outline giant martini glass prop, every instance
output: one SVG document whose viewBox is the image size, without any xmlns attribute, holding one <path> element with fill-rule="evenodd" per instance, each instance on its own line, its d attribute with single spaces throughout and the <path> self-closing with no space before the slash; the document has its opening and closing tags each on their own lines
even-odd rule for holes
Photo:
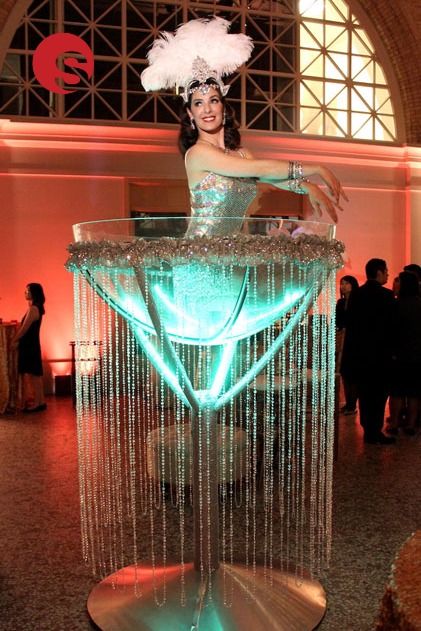
<svg viewBox="0 0 421 631">
<path fill-rule="evenodd" d="M 137 629 L 268 630 L 313 629 L 325 611 L 325 593 L 316 578 L 327 564 L 330 550 L 334 395 L 334 335 L 335 271 L 341 264 L 342 245 L 333 239 L 334 228 L 328 224 L 247 218 L 238 233 L 239 218 L 232 218 L 235 234 L 185 238 L 186 218 L 160 218 L 90 222 L 74 226 L 75 243 L 71 245 L 68 266 L 74 273 L 77 377 L 77 404 L 83 556 L 103 578 L 88 597 L 88 611 L 100 629 Z M 93 374 L 85 374 L 83 368 L 88 348 L 101 349 L 100 368 Z"/>
</svg>

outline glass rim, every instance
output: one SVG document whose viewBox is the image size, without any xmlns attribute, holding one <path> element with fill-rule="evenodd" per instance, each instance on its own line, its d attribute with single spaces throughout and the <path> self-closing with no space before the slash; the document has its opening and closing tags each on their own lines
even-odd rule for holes
<svg viewBox="0 0 421 631">
<path fill-rule="evenodd" d="M 174 220 L 189 220 L 193 219 L 200 220 L 220 220 L 221 218 L 214 215 L 200 215 L 200 216 L 181 214 L 156 215 L 152 213 L 145 217 L 128 217 L 101 219 L 92 220 L 79 222 L 72 224 L 72 228 L 74 229 L 92 226 L 93 227 L 100 224 L 115 224 L 121 222 L 127 223 L 131 222 L 162 221 L 170 222 Z M 245 216 L 236 215 L 224 218 L 225 220 L 232 221 L 236 220 L 244 222 L 271 221 L 277 221 L 292 222 L 304 225 L 335 226 L 334 222 L 326 221 L 321 221 L 317 219 L 303 219 L 299 218 L 279 215 Z"/>
<path fill-rule="evenodd" d="M 237 238 L 241 235 L 275 237 L 281 234 L 286 234 L 292 238 L 296 237 L 300 234 L 312 235 L 331 240 L 335 238 L 336 230 L 336 224 L 331 222 L 272 215 L 258 216 L 241 216 L 220 217 L 213 215 L 167 215 L 152 214 L 144 217 L 128 217 L 104 219 L 98 219 L 77 223 L 72 226 L 74 242 L 101 241 L 126 241 L 170 238 L 181 242 L 186 239 L 190 241 L 199 237 L 212 240 L 227 237 Z M 202 227 L 207 224 L 206 231 Z"/>
</svg>

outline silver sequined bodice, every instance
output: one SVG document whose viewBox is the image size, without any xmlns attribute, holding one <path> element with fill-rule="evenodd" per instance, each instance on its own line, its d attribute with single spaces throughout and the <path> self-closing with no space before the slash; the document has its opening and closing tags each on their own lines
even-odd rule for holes
<svg viewBox="0 0 421 631">
<path fill-rule="evenodd" d="M 256 180 L 252 178 L 229 177 L 209 172 L 194 188 L 190 189 L 192 213 L 186 235 L 187 237 L 202 236 L 223 236 L 239 232 L 248 207 L 256 194 Z"/>
</svg>

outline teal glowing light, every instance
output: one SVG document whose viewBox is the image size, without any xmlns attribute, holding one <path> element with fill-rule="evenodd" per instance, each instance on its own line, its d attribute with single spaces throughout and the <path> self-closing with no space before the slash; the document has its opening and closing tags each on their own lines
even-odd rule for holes
<svg viewBox="0 0 421 631">
<path fill-rule="evenodd" d="M 298 305 L 300 301 L 313 283 L 315 268 L 313 274 L 307 274 L 307 283 L 300 287 L 290 280 L 276 290 L 275 300 L 269 300 L 265 293 L 251 296 L 248 287 L 248 269 L 229 281 L 221 276 L 222 280 L 221 295 L 217 294 L 207 301 L 206 281 L 197 296 L 192 293 L 176 291 L 167 276 L 166 284 L 157 283 L 156 274 L 147 270 L 145 276 L 148 281 L 148 295 L 154 299 L 161 320 L 170 339 L 174 342 L 195 345 L 199 344 L 218 345 L 231 341 L 244 339 L 264 329 Z M 148 334 L 157 334 L 148 310 L 147 299 L 135 284 L 127 288 L 128 275 L 118 274 L 114 276 L 112 284 L 104 287 L 101 273 L 85 272 L 85 276 L 98 293 L 115 311 L 121 315 L 136 329 L 140 327 Z M 188 265 L 183 271 L 188 274 Z M 197 263 L 193 268 L 197 271 Z"/>
<path fill-rule="evenodd" d="M 132 566 L 117 571 L 102 583 L 98 600 L 90 599 L 92 609 L 102 613 L 111 588 L 130 618 L 143 628 L 218 631 L 244 627 L 248 620 L 261 620 L 263 630 L 282 617 L 289 601 L 297 603 L 297 620 L 302 621 L 303 600 L 296 597 L 297 583 L 303 583 L 303 562 L 309 558 L 310 574 L 323 571 L 330 552 L 334 397 L 334 329 L 335 267 L 340 247 L 324 239 L 292 236 L 297 227 L 294 221 L 286 235 L 272 237 L 267 226 L 249 220 L 245 235 L 179 239 L 172 234 L 139 237 L 135 224 L 124 224 L 120 236 L 101 230 L 73 248 L 77 349 L 92 341 L 101 344 L 100 370 L 88 381 L 77 371 L 78 433 L 81 478 L 81 514 L 83 555 L 92 559 L 93 570 L 115 569 L 115 546 L 123 559 L 133 557 Z M 261 544 L 265 559 L 292 559 L 300 549 L 297 572 L 290 580 L 266 563 L 259 569 L 255 536 L 263 519 L 266 525 Z M 179 508 L 180 562 L 169 566 L 167 525 Z M 241 518 L 240 507 L 247 518 L 243 549 L 247 561 L 236 559 L 235 526 Z M 149 535 L 151 567 L 143 568 L 143 549 L 137 542 Z M 170 515 L 164 495 L 165 483 L 175 490 Z M 238 499 L 231 491 L 237 479 L 245 490 Z M 114 585 L 134 585 L 129 599 Z M 191 535 L 195 561 L 186 564 Z M 264 452 L 264 468 L 257 467 L 261 445 Z M 192 498 L 193 529 L 187 508 Z M 275 510 L 281 500 L 285 519 Z M 287 582 L 296 590 L 283 592 Z M 282 447 L 274 458 L 277 439 Z M 311 431 L 311 441 L 306 441 L 307 426 Z M 98 550 L 98 541 L 105 541 L 106 546 Z"/>
<path fill-rule="evenodd" d="M 164 359 L 162 354 L 158 351 L 154 345 L 148 338 L 140 327 L 132 329 L 134 330 L 134 334 L 139 344 L 146 354 L 152 364 L 158 372 L 165 380 L 174 392 L 178 395 L 185 405 L 190 406 L 189 402 L 180 386 L 177 374 L 173 371 L 168 363 Z"/>
<path fill-rule="evenodd" d="M 241 313 L 236 321 L 233 325 L 232 336 L 240 339 L 249 335 L 260 331 L 282 317 L 283 314 L 294 306 L 298 304 L 299 300 L 306 294 L 304 289 L 296 289 L 291 291 L 287 290 L 281 300 L 275 305 L 271 307 L 261 303 L 254 308 L 248 310 Z M 223 339 L 218 342 L 223 344 Z"/>
<path fill-rule="evenodd" d="M 184 322 L 186 326 L 191 326 L 196 328 L 198 324 L 197 318 L 193 318 L 184 310 L 175 305 L 173 301 L 166 294 L 160 286 L 161 285 L 156 284 L 153 288 L 154 295 L 161 301 L 162 305 L 166 308 L 168 312 L 173 314 L 175 320 Z"/>
<path fill-rule="evenodd" d="M 314 296 L 312 292 L 307 292 L 306 296 L 299 307 L 291 317 L 283 331 L 278 336 L 266 352 L 258 359 L 247 373 L 241 378 L 225 393 L 219 399 L 215 406 L 216 411 L 220 409 L 239 394 L 259 373 L 263 371 L 271 359 L 277 354 L 281 347 L 288 339 L 305 314 Z"/>
<path fill-rule="evenodd" d="M 215 399 L 218 397 L 224 384 L 234 356 L 237 344 L 233 342 L 227 342 L 223 347 L 221 355 L 220 362 L 215 371 L 213 382 L 209 390 L 211 396 Z"/>
<path fill-rule="evenodd" d="M 154 329 L 147 310 L 144 300 L 139 296 L 133 296 L 125 294 L 121 298 L 121 304 L 123 312 L 127 314 L 128 318 L 131 322 L 135 323 L 146 332 L 150 333 L 154 333 Z"/>
<path fill-rule="evenodd" d="M 129 324 L 138 343 L 157 371 L 173 391 L 188 407 L 196 409 L 207 407 L 218 410 L 235 398 L 266 366 L 293 332 L 314 298 L 314 287 L 319 284 L 320 267 L 316 260 L 299 280 L 290 274 L 282 276 L 281 266 L 275 270 L 271 288 L 255 273 L 255 282 L 251 287 L 249 268 L 238 268 L 229 275 L 221 268 L 200 267 L 197 262 L 159 274 L 155 268 L 145 268 L 143 272 L 126 270 L 114 274 L 106 287 L 102 286 L 102 272 L 85 273 L 90 283 L 112 308 L 123 316 Z M 235 361 L 237 343 L 271 326 L 287 314 L 283 329 L 263 355 L 243 374 L 238 374 L 232 383 L 231 367 Z M 195 375 L 187 373 L 174 347 L 174 343 L 184 345 L 213 347 L 207 385 L 198 389 L 193 386 Z M 189 285 L 199 279 L 203 282 L 199 286 Z M 192 269 L 192 276 L 189 280 L 188 271 Z"/>
</svg>

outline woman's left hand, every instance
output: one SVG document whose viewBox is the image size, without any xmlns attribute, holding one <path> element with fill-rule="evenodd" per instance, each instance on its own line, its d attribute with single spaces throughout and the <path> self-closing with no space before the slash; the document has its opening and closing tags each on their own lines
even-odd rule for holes
<svg viewBox="0 0 421 631">
<path fill-rule="evenodd" d="M 320 166 L 319 170 L 319 174 L 322 179 L 328 188 L 331 197 L 335 205 L 338 209 L 343 210 L 341 206 L 340 207 L 341 197 L 345 201 L 349 201 L 348 198 L 343 190 L 340 182 L 331 170 L 324 166 Z"/>
<path fill-rule="evenodd" d="M 309 201 L 317 216 L 320 217 L 324 211 L 332 218 L 335 223 L 338 222 L 337 209 L 343 210 L 336 199 L 331 199 L 319 186 L 312 182 L 306 181 L 301 184 L 302 187 L 308 194 Z"/>
</svg>

